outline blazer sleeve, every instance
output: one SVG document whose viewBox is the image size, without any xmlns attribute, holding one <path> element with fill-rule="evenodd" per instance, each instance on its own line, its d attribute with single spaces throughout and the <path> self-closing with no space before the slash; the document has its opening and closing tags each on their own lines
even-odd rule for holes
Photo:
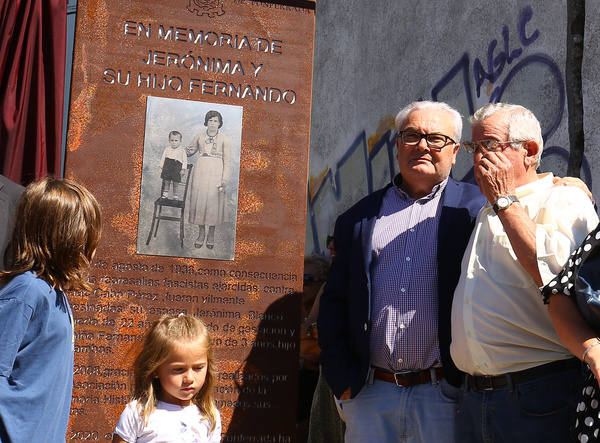
<svg viewBox="0 0 600 443">
<path fill-rule="evenodd" d="M 352 279 L 350 275 L 352 271 L 351 261 L 353 257 L 351 252 L 353 243 L 352 224 L 341 217 L 337 220 L 334 232 L 334 243 L 336 252 L 330 269 L 323 293 L 320 299 L 318 319 L 318 335 L 321 352 L 320 358 L 324 375 L 334 394 L 339 398 L 348 387 L 352 387 L 352 396 L 356 395 L 362 386 L 360 374 L 360 364 L 353 349 L 350 319 L 349 313 L 350 307 L 350 297 L 354 296 L 350 286 Z"/>
</svg>

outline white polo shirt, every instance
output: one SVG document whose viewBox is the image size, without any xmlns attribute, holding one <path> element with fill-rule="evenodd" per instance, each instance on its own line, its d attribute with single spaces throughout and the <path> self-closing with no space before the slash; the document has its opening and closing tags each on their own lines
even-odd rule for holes
<svg viewBox="0 0 600 443">
<path fill-rule="evenodd" d="M 559 340 L 537 285 L 518 261 L 500 220 L 488 203 L 478 214 L 475 227 L 463 258 L 460 279 L 455 291 L 451 316 L 452 333 L 451 356 L 458 368 L 472 375 L 497 375 L 526 369 L 572 356 Z M 578 188 L 561 186 L 553 187 L 553 177 L 550 172 L 534 182 L 517 188 L 516 195 L 536 225 L 536 249 L 539 271 L 544 284 L 549 283 L 561 269 L 572 252 L 598 223 L 598 217 L 589 198 Z"/>
</svg>

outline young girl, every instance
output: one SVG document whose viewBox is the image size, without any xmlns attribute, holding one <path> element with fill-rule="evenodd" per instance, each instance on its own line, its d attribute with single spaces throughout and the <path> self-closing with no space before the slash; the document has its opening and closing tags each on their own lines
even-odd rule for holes
<svg viewBox="0 0 600 443">
<path fill-rule="evenodd" d="M 101 217 L 100 208 L 96 200 L 83 186 L 71 181 L 52 178 L 45 178 L 28 186 L 21 196 L 17 207 L 16 218 L 7 259 L 7 271 L 0 273 L 0 385 L 0 442 L 65 441 L 70 409 L 73 379 L 73 325 L 69 303 L 63 291 L 89 289 L 86 273 L 100 239 Z"/>
<path fill-rule="evenodd" d="M 164 316 L 154 324 L 147 333 L 143 347 L 134 364 L 134 400 L 128 404 L 119 419 L 113 435 L 113 442 L 176 442 L 219 443 L 221 438 L 221 428 L 220 415 L 214 403 L 214 386 L 216 375 L 209 333 L 205 325 L 199 320 L 192 316 L 180 314 L 179 316 Z"/>
</svg>

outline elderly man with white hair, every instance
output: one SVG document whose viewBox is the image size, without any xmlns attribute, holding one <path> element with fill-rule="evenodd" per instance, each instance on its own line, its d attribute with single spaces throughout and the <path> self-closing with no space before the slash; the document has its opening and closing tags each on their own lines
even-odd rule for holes
<svg viewBox="0 0 600 443">
<path fill-rule="evenodd" d="M 421 101 L 408 104 L 396 116 L 399 173 L 388 186 L 367 196 L 339 217 L 335 225 L 334 240 L 336 253 L 320 303 L 318 325 L 323 374 L 335 395 L 341 400 L 346 427 L 345 442 L 453 442 L 455 430 L 455 408 L 462 376 L 452 363 L 449 353 L 450 331 L 449 316 L 453 290 L 458 280 L 462 254 L 467 244 L 475 218 L 485 200 L 475 185 L 455 181 L 450 176 L 451 167 L 455 162 L 462 130 L 461 114 L 445 103 Z"/>
<path fill-rule="evenodd" d="M 521 106 L 497 103 L 486 105 L 472 116 L 472 142 L 463 142 L 464 147 L 473 154 L 475 179 L 488 203 L 480 211 L 462 262 L 461 276 L 454 294 L 451 319 L 452 341 L 450 351 L 457 368 L 467 373 L 458 407 L 456 440 L 462 442 L 569 442 L 570 421 L 580 374 L 579 363 L 560 341 L 538 288 L 551 281 L 568 259 L 572 252 L 599 221 L 591 201 L 582 190 L 574 187 L 553 187 L 553 174 L 538 174 L 537 169 L 543 148 L 543 142 L 539 122 L 531 112 Z"/>
</svg>

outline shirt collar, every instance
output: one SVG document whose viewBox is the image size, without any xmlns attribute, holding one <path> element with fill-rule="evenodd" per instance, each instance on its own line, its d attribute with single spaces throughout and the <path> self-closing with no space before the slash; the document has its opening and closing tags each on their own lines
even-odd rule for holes
<svg viewBox="0 0 600 443">
<path fill-rule="evenodd" d="M 393 182 L 393 186 L 395 190 L 401 197 L 405 199 L 418 200 L 429 200 L 435 198 L 437 194 L 443 192 L 448 182 L 448 178 L 439 183 L 434 186 L 429 194 L 420 198 L 416 199 L 412 197 L 405 191 L 401 187 L 403 180 L 400 173 L 394 177 Z"/>
</svg>

